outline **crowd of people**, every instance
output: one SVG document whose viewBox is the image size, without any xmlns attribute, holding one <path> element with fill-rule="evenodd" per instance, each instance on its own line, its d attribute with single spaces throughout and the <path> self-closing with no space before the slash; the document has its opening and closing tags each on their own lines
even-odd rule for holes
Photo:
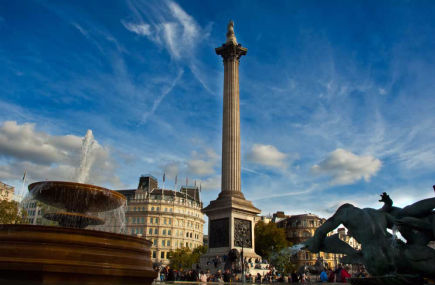
<svg viewBox="0 0 435 285">
<path fill-rule="evenodd" d="M 316 275 L 304 273 L 293 272 L 287 276 L 276 271 L 274 267 L 270 265 L 270 270 L 264 274 L 257 273 L 256 275 L 248 274 L 245 275 L 245 279 L 246 283 L 285 283 L 283 282 L 293 283 L 328 282 L 347 283 L 351 277 L 366 277 L 367 274 L 364 268 L 361 268 L 351 275 L 349 272 L 349 268 L 339 265 L 335 270 L 329 269 L 324 269 L 320 274 Z M 188 270 L 175 270 L 169 266 L 155 267 L 155 269 L 159 274 L 158 280 L 163 281 L 189 281 L 206 283 L 207 282 L 220 282 L 224 283 L 231 282 L 241 282 L 241 275 L 229 270 L 217 270 L 216 273 L 211 273 L 210 270 L 196 270 L 192 269 Z"/>
</svg>

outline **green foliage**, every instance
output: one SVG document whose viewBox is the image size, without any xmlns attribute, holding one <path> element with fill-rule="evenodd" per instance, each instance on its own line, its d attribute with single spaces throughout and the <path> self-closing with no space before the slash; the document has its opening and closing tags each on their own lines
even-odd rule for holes
<svg viewBox="0 0 435 285">
<path fill-rule="evenodd" d="M 14 201 L 0 200 L 0 224 L 20 224 L 25 223 L 27 215 L 26 211 L 21 210 L 17 201 Z"/>
<path fill-rule="evenodd" d="M 274 252 L 276 253 L 286 247 L 292 245 L 286 239 L 285 229 L 278 228 L 276 224 L 271 222 L 266 224 L 262 220 L 256 224 L 255 229 L 255 252 L 264 258 L 269 260 Z"/>
<path fill-rule="evenodd" d="M 277 252 L 277 253 L 271 255 L 270 263 L 277 269 L 277 271 L 287 275 L 294 271 L 298 269 L 296 264 L 292 263 L 291 260 L 291 256 L 289 253 Z"/>
<path fill-rule="evenodd" d="M 184 269 L 191 269 L 194 264 L 199 263 L 200 256 L 205 253 L 207 252 L 207 246 L 199 246 L 192 251 L 187 247 L 180 248 L 175 250 L 170 253 L 170 259 L 169 257 L 170 265 L 171 267 L 177 270 Z"/>
</svg>

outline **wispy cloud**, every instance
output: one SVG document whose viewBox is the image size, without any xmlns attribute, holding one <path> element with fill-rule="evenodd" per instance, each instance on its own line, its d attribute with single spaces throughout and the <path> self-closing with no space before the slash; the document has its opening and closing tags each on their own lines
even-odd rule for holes
<svg viewBox="0 0 435 285">
<path fill-rule="evenodd" d="M 151 26 L 148 24 L 144 24 L 146 23 L 139 24 L 129 23 L 122 20 L 121 21 L 121 22 L 127 30 L 128 30 L 141 36 L 151 36 Z"/>
<path fill-rule="evenodd" d="M 207 41 L 209 36 L 209 32 L 207 28 L 202 28 L 193 17 L 186 12 L 179 4 L 169 0 L 153 3 L 145 3 L 137 1 L 129 1 L 129 7 L 132 12 L 134 20 L 130 20 L 122 19 L 121 22 L 127 30 L 139 35 L 145 36 L 158 46 L 167 50 L 173 60 L 184 64 L 189 68 L 200 83 L 208 92 L 213 93 L 211 89 L 204 73 L 204 68 L 201 67 L 202 63 L 196 59 L 197 53 L 197 48 Z"/>
<path fill-rule="evenodd" d="M 171 92 L 178 82 L 182 76 L 184 72 L 185 71 L 181 70 L 177 73 L 179 74 L 176 77 L 168 87 L 155 99 L 152 106 L 150 111 L 145 112 L 142 117 L 141 124 L 145 124 L 149 118 L 153 115 L 162 101 L 165 97 L 167 95 Z"/>
</svg>

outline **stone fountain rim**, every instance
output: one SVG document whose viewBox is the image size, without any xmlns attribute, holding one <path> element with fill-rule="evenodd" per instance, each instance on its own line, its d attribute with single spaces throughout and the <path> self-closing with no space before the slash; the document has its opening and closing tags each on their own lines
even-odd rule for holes
<svg viewBox="0 0 435 285">
<path fill-rule="evenodd" d="M 82 186 L 85 188 L 90 189 L 94 189 L 101 192 L 108 192 L 117 197 L 123 200 L 126 200 L 126 197 L 120 193 L 117 192 L 110 189 L 99 186 L 98 186 L 91 184 L 81 183 L 77 182 L 63 181 L 50 180 L 48 181 L 42 181 L 34 182 L 28 185 L 29 192 L 31 192 L 33 187 L 38 184 L 51 183 L 64 185 L 75 186 Z"/>
<path fill-rule="evenodd" d="M 92 236 L 100 238 L 117 239 L 125 241 L 138 242 L 152 246 L 152 242 L 146 239 L 141 237 L 137 237 L 125 234 L 108 232 L 95 230 L 86 229 L 72 228 L 53 226 L 34 225 L 24 224 L 0 224 L 0 231 L 11 230 L 20 231 L 24 231 L 29 230 L 39 232 L 45 232 L 43 233 L 51 232 L 67 234 L 80 235 Z"/>
</svg>

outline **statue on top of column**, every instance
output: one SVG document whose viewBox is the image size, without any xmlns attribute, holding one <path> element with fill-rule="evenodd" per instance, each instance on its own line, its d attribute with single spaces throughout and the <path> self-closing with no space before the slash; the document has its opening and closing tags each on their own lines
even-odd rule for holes
<svg viewBox="0 0 435 285">
<path fill-rule="evenodd" d="M 237 45 L 237 42 L 234 31 L 234 23 L 231 19 L 227 27 L 227 32 L 226 36 L 227 38 L 226 42 L 229 43 L 234 43 L 232 44 Z"/>
</svg>

